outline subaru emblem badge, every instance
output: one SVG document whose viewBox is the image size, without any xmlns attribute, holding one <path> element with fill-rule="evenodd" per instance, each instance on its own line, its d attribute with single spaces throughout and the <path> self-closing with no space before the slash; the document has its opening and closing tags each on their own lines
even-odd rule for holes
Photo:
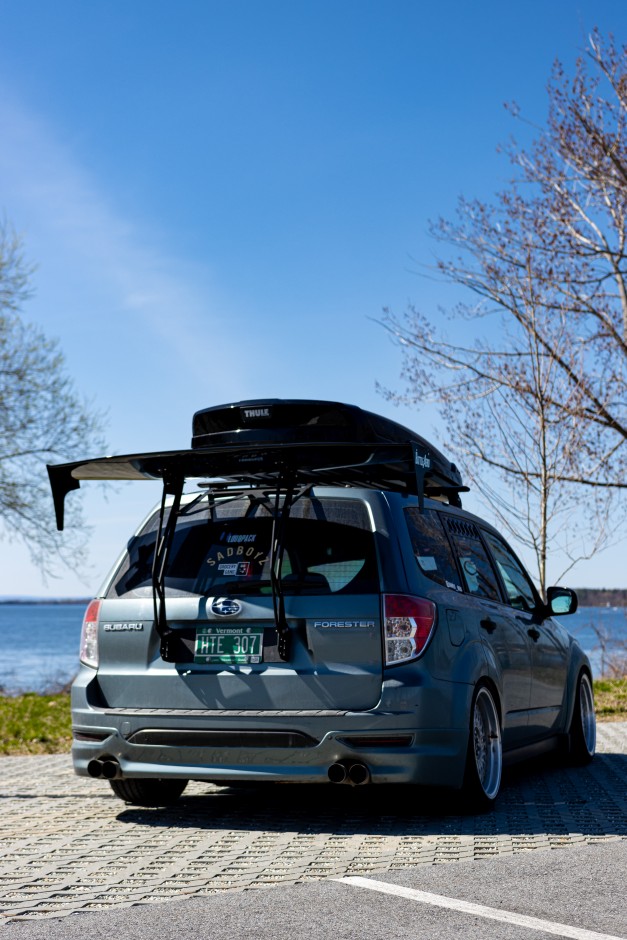
<svg viewBox="0 0 627 940">
<path fill-rule="evenodd" d="M 238 600 L 227 597 L 216 597 L 211 604 L 211 610 L 215 615 L 222 616 L 236 616 L 242 611 L 242 605 Z"/>
</svg>

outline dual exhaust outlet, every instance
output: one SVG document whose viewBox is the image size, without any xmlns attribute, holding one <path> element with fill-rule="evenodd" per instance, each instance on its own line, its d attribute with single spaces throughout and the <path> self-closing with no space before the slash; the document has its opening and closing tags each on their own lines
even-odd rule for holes
<svg viewBox="0 0 627 940">
<path fill-rule="evenodd" d="M 119 763 L 115 758 L 104 758 L 102 759 L 94 759 L 90 760 L 87 766 L 87 771 L 90 776 L 94 778 L 104 778 L 109 780 L 121 777 L 121 771 Z"/>
<path fill-rule="evenodd" d="M 367 766 L 361 762 L 345 760 L 332 763 L 328 769 L 328 778 L 331 783 L 358 786 L 368 784 L 371 778 L 370 772 Z M 87 766 L 87 772 L 93 778 L 103 778 L 110 780 L 121 777 L 121 769 L 118 761 L 114 758 L 91 759 Z"/>
<path fill-rule="evenodd" d="M 367 766 L 361 762 L 345 760 L 332 763 L 328 769 L 328 777 L 331 783 L 340 784 L 347 784 L 353 786 L 358 786 L 368 784 L 371 778 L 370 772 Z"/>
</svg>

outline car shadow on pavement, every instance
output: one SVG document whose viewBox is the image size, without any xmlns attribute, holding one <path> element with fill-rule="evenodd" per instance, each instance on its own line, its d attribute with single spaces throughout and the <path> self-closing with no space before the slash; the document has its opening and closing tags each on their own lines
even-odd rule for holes
<svg viewBox="0 0 627 940">
<path fill-rule="evenodd" d="M 174 806 L 163 808 L 127 807 L 117 815 L 119 821 L 139 826 L 252 831 L 317 834 L 331 832 L 343 835 L 510 835 L 533 836 L 548 832 L 557 838 L 574 833 L 587 837 L 627 836 L 627 754 L 601 754 L 586 768 L 564 768 L 547 758 L 506 769 L 500 795 L 492 812 L 477 815 L 467 812 L 457 792 L 398 785 L 367 786 L 282 784 L 243 785 L 197 790 L 203 784 L 194 784 L 194 791 L 185 793 Z"/>
</svg>

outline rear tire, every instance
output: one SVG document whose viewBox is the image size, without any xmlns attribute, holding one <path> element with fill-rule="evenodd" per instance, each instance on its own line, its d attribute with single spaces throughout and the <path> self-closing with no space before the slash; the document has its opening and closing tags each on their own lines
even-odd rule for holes
<svg viewBox="0 0 627 940">
<path fill-rule="evenodd" d="M 465 772 L 462 793 L 467 809 L 473 812 L 486 812 L 493 808 L 500 789 L 502 770 L 502 744 L 499 714 L 493 695 L 487 686 L 479 685 L 475 691 L 471 709 L 469 738 Z"/>
<path fill-rule="evenodd" d="M 176 802 L 187 786 L 188 780 L 180 779 L 140 779 L 115 779 L 108 781 L 115 795 L 120 799 L 130 804 L 150 807 L 167 806 Z"/>
<path fill-rule="evenodd" d="M 591 682 L 587 673 L 583 672 L 579 675 L 571 725 L 569 731 L 569 752 L 568 759 L 571 764 L 582 766 L 591 762 L 595 754 L 596 742 L 596 720 L 593 691 Z"/>
</svg>

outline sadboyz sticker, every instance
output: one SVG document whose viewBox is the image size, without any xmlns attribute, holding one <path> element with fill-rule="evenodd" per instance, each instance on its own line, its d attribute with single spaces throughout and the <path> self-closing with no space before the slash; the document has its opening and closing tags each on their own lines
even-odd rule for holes
<svg viewBox="0 0 627 940">
<path fill-rule="evenodd" d="M 221 532 L 219 544 L 212 545 L 205 562 L 209 567 L 214 568 L 224 577 L 247 578 L 261 572 L 267 559 L 267 553 L 255 547 L 256 533 L 229 533 Z"/>
</svg>

